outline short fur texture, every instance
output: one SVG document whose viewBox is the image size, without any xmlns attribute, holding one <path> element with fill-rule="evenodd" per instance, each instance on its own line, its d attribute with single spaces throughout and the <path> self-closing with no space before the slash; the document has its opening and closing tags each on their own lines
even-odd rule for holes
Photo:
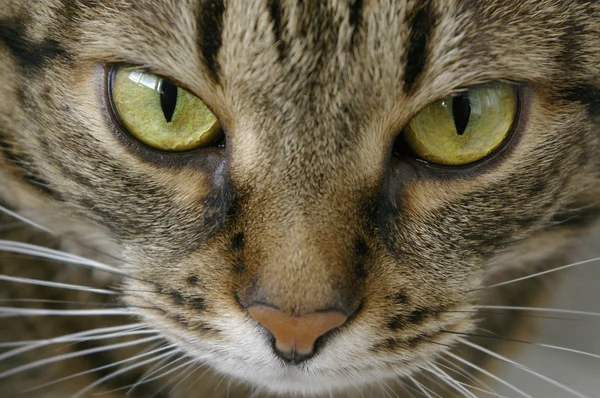
<svg viewBox="0 0 600 398">
<path fill-rule="evenodd" d="M 600 211 L 600 2 L 592 0 L 384 0 L 380 1 L 236 0 L 0 0 L 0 197 L 4 203 L 63 236 L 75 236 L 118 257 L 105 259 L 134 277 L 122 279 L 123 300 L 139 317 L 190 356 L 232 381 L 243 382 L 228 393 L 244 397 L 250 387 L 279 394 L 352 394 L 420 371 L 479 325 L 506 337 L 521 323 L 514 314 L 477 312 L 477 304 L 525 305 L 546 295 L 543 279 L 482 291 L 484 286 L 562 265 L 573 238 L 585 233 Z M 520 85 L 522 110 L 512 140 L 502 151 L 473 166 L 450 169 L 430 166 L 393 154 L 393 145 L 404 126 L 420 109 L 461 89 L 494 80 Z M 137 63 L 180 83 L 205 101 L 225 126 L 226 148 L 208 148 L 181 155 L 166 155 L 140 146 L 117 130 L 106 103 L 107 64 Z M 273 352 L 268 334 L 244 310 L 250 302 L 268 302 L 295 316 L 338 306 L 352 314 L 351 319 L 320 342 L 316 356 L 299 366 L 285 366 Z M 202 391 L 221 391 L 208 375 Z M 463 349 L 464 356 L 480 363 L 481 355 Z M 82 386 L 66 384 L 65 390 L 73 393 Z M 15 377 L 1 382 L 15 387 Z M 16 339 L 13 329 L 1 334 Z"/>
</svg>

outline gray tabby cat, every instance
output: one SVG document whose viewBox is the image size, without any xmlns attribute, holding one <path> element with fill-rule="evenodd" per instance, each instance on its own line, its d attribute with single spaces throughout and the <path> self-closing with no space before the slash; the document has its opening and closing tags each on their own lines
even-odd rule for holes
<svg viewBox="0 0 600 398">
<path fill-rule="evenodd" d="M 555 274 L 536 275 L 565 265 L 575 238 L 585 235 L 600 212 L 600 2 L 593 0 L 329 0 L 0 0 L 0 198 L 5 208 L 0 249 L 18 256 L 2 257 L 0 297 L 11 302 L 0 308 L 0 335 L 6 351 L 0 354 L 1 396 L 59 397 L 124 396 L 233 397 L 277 395 L 475 397 L 493 388 L 469 373 L 507 384 L 486 367 L 489 358 L 503 359 L 498 342 L 521 335 L 530 317 L 516 309 L 533 305 L 551 294 Z M 569 387 L 558 384 L 556 397 L 570 396 Z M 510 384 L 514 396 L 529 396 Z M 38 257 L 70 264 L 43 263 Z"/>
</svg>

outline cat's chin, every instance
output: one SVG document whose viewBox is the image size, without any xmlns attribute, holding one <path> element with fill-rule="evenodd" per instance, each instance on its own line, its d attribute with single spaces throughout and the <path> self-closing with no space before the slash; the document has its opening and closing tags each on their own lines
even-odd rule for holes
<svg viewBox="0 0 600 398">
<path fill-rule="evenodd" d="M 255 390 L 261 390 L 269 393 L 286 395 L 311 397 L 346 392 L 350 390 L 359 391 L 370 386 L 383 382 L 400 378 L 415 371 L 406 367 L 404 372 L 400 366 L 392 371 L 387 367 L 383 366 L 377 369 L 361 368 L 360 363 L 353 367 L 341 368 L 337 370 L 326 370 L 312 369 L 310 365 L 305 367 L 287 366 L 265 367 L 258 369 L 254 366 L 238 364 L 234 366 L 230 363 L 213 364 L 212 367 L 220 374 L 237 380 L 250 386 Z"/>
<path fill-rule="evenodd" d="M 315 397 L 352 391 L 357 391 L 395 382 L 420 371 L 420 366 L 426 366 L 435 359 L 441 352 L 421 352 L 416 355 L 411 355 L 412 359 L 396 359 L 391 367 L 391 358 L 374 358 L 350 361 L 337 359 L 333 354 L 318 356 L 299 365 L 287 365 L 270 353 L 257 356 L 239 355 L 210 344 L 206 345 L 196 341 L 194 349 L 182 349 L 215 372 L 218 380 L 229 379 L 240 384 L 244 384 L 256 391 L 285 396 Z M 204 345 L 201 350 L 198 345 Z M 184 348 L 189 344 L 183 343 Z"/>
</svg>

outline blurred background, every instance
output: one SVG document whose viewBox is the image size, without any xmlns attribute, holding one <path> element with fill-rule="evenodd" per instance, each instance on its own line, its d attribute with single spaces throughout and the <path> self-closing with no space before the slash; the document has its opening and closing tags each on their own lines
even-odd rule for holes
<svg viewBox="0 0 600 398">
<path fill-rule="evenodd" d="M 520 350 L 520 355 L 512 357 L 514 360 L 567 386 L 587 397 L 600 397 L 600 359 L 578 354 L 511 342 L 511 348 Z M 600 316 L 585 316 L 543 313 L 535 314 L 546 317 L 537 326 L 537 333 L 531 341 L 588 352 L 600 356 Z M 566 271 L 560 271 L 563 277 L 556 295 L 548 307 L 555 308 L 600 313 L 600 261 L 576 267 Z M 578 396 L 561 389 L 522 370 L 510 365 L 502 365 L 497 374 L 510 383 L 535 398 L 569 398 Z M 596 229 L 584 242 L 573 261 L 592 259 L 600 256 L 600 228 Z M 505 397 L 523 397 L 515 391 L 500 385 L 492 385 L 496 392 Z"/>
</svg>

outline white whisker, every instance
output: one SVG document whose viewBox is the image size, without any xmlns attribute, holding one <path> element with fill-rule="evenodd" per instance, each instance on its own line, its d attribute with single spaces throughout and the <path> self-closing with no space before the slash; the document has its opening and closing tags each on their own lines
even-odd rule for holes
<svg viewBox="0 0 600 398">
<path fill-rule="evenodd" d="M 98 253 L 114 259 L 120 262 L 124 262 L 124 260 L 109 253 L 106 253 L 94 247 L 89 246 L 84 244 L 76 239 L 68 236 L 62 236 L 56 233 L 50 229 L 24 216 L 12 211 L 5 207 L 0 205 L 0 211 L 28 225 L 45 232 L 53 236 L 61 237 L 60 239 L 72 241 L 82 246 L 93 250 Z"/>
<path fill-rule="evenodd" d="M 0 299 L 0 303 L 15 303 L 19 304 L 26 303 L 34 303 L 41 304 L 39 303 L 50 304 L 60 304 L 71 305 L 94 306 L 118 307 L 120 308 L 127 307 L 123 304 L 113 303 L 109 302 L 77 301 L 62 300 L 44 299 Z"/>
<path fill-rule="evenodd" d="M 572 353 L 597 359 L 600 359 L 600 354 L 596 354 L 588 352 L 570 348 L 559 346 L 522 340 L 501 337 L 489 331 L 482 329 L 487 332 L 493 334 L 489 336 L 479 334 L 465 333 L 456 332 L 448 331 L 442 331 L 446 333 L 488 339 L 493 339 L 513 343 L 532 345 L 532 346 Z"/>
<path fill-rule="evenodd" d="M 128 309 L 102 309 L 80 310 L 63 310 L 41 309 L 22 308 L 10 307 L 0 307 L 0 318 L 19 316 L 109 316 L 107 315 L 116 316 L 118 315 L 123 316 L 129 316 L 135 313 Z"/>
<path fill-rule="evenodd" d="M 136 335 L 144 335 L 157 334 L 158 332 L 151 330 L 140 330 L 136 331 L 131 331 L 108 334 L 99 335 L 90 337 L 77 337 L 63 340 L 61 343 L 77 343 L 89 341 L 103 340 L 105 339 L 118 338 Z M 0 348 L 24 347 L 32 344 L 36 344 L 44 340 L 34 340 L 32 341 L 15 342 L 5 343 L 0 343 Z"/>
<path fill-rule="evenodd" d="M 176 360 L 172 361 L 165 365 L 164 364 L 171 359 L 174 355 L 178 354 L 178 350 L 173 350 L 170 356 L 165 357 L 155 364 L 149 369 L 137 380 L 135 384 L 121 388 L 121 389 L 125 389 L 130 388 L 125 395 L 129 395 L 136 388 L 146 380 L 158 372 L 174 363 L 183 358 L 183 357 L 176 358 Z"/>
<path fill-rule="evenodd" d="M 413 392 L 417 392 L 410 387 L 402 380 L 396 380 L 397 385 L 407 394 L 412 398 L 415 398 L 415 396 L 413 393 Z M 419 395 L 423 395 L 421 394 L 419 393 Z"/>
<path fill-rule="evenodd" d="M 116 268 L 90 259 L 69 253 L 40 246 L 21 242 L 6 240 L 0 240 L 0 251 L 4 251 L 22 254 L 59 261 L 105 272 L 127 277 L 130 277 L 130 275 Z"/>
<path fill-rule="evenodd" d="M 459 381 L 457 381 L 457 383 L 474 390 L 489 395 L 500 398 L 510 398 L 503 395 L 501 395 L 494 391 L 491 391 L 473 386 Z"/>
<path fill-rule="evenodd" d="M 0 379 L 6 378 L 15 374 L 64 360 L 104 351 L 114 350 L 146 343 L 148 342 L 155 341 L 162 338 L 161 336 L 155 336 L 128 342 L 115 344 L 107 346 L 98 347 L 61 355 L 51 357 L 40 360 L 24 365 L 13 368 L 4 372 L 0 373 Z"/>
<path fill-rule="evenodd" d="M 193 365 L 197 362 L 196 361 L 195 359 L 191 359 L 186 362 L 175 367 L 159 375 L 152 378 L 146 380 L 139 384 L 139 385 L 148 383 L 157 380 L 161 379 L 168 375 L 173 373 L 184 367 Z M 131 386 L 126 386 L 129 387 Z"/>
<path fill-rule="evenodd" d="M 424 368 L 448 383 L 448 385 L 458 392 L 459 392 L 465 396 L 471 398 L 478 398 L 474 394 L 461 385 L 460 383 L 439 367 L 432 363 L 430 366 Z"/>
<path fill-rule="evenodd" d="M 35 341 L 30 345 L 26 347 L 22 347 L 0 354 L 0 362 L 17 355 L 39 348 L 54 344 L 72 341 L 71 339 L 82 337 L 89 337 L 98 335 L 104 333 L 114 333 L 122 331 L 130 330 L 146 325 L 142 323 L 131 324 L 112 327 L 101 328 L 80 332 L 44 340 Z"/>
<path fill-rule="evenodd" d="M 385 388 L 386 389 L 390 391 L 396 398 L 400 398 L 396 392 L 383 380 L 381 380 L 381 382 Z"/>
<path fill-rule="evenodd" d="M 433 398 L 433 397 L 430 393 L 430 392 L 439 398 L 443 398 L 436 394 L 434 393 L 428 389 L 410 375 L 406 374 L 406 377 L 428 398 Z"/>
<path fill-rule="evenodd" d="M 143 376 L 143 377 L 134 384 L 127 386 L 123 387 L 123 389 L 129 388 L 128 394 L 140 385 L 145 384 L 148 382 L 153 381 L 159 379 L 163 377 L 162 375 L 160 376 L 151 378 L 151 376 L 155 375 L 161 371 L 171 366 L 184 359 L 184 356 L 181 356 L 164 365 Z M 173 355 L 177 354 L 176 349 L 173 353 Z M 168 374 L 170 373 L 165 373 Z"/>
<path fill-rule="evenodd" d="M 203 366 L 202 363 L 194 368 L 184 377 L 170 390 L 169 395 L 169 396 L 172 395 L 175 390 L 187 379 L 191 376 Z M 229 390 L 229 386 L 228 384 L 228 388 Z"/>
<path fill-rule="evenodd" d="M 496 392 L 488 384 L 484 382 L 474 375 L 470 374 L 459 366 L 454 363 L 445 357 L 440 359 L 446 362 L 449 366 L 436 362 L 435 364 L 448 370 L 449 371 L 456 373 L 464 377 L 469 381 L 473 382 L 480 385 L 489 391 Z M 476 387 L 471 386 L 472 389 Z"/>
<path fill-rule="evenodd" d="M 564 270 L 578 266 L 587 264 L 598 261 L 600 260 L 600 257 L 596 257 L 596 258 L 585 260 L 562 266 L 548 270 L 525 276 L 517 278 L 507 281 L 480 288 L 467 291 L 467 293 L 470 292 L 493 288 L 503 286 L 514 283 L 552 273 Z"/>
<path fill-rule="evenodd" d="M 1 205 L 0 206 L 0 211 L 16 219 L 17 219 L 26 224 L 32 226 L 37 229 L 41 230 L 50 234 L 55 235 L 51 230 L 25 217 L 17 213 L 12 211 L 5 207 Z"/>
<path fill-rule="evenodd" d="M 90 391 L 97 386 L 109 380 L 129 371 L 146 365 L 162 358 L 169 355 L 173 355 L 173 352 L 168 352 L 153 358 L 131 365 L 127 367 L 114 372 L 108 375 L 97 380 L 86 387 L 82 389 L 70 398 L 82 398 L 86 393 Z"/>
<path fill-rule="evenodd" d="M 5 275 L 0 275 L 0 281 L 4 281 L 18 283 L 57 288 L 61 289 L 70 290 L 82 291 L 92 293 L 107 295 L 118 295 L 122 293 L 109 290 L 103 289 L 94 288 L 86 286 L 47 281 L 34 279 L 25 278 L 9 276 Z"/>
<path fill-rule="evenodd" d="M 187 387 L 185 391 L 187 392 L 191 390 L 195 385 L 199 383 L 202 379 L 210 370 L 210 369 L 208 366 L 201 374 L 196 378 L 192 384 Z M 201 363 L 200 367 L 204 366 Z"/>
<path fill-rule="evenodd" d="M 387 397 L 388 398 L 392 398 L 388 391 L 385 387 L 385 383 L 384 385 L 383 381 L 377 381 L 378 386 L 380 387 L 383 392 Z"/>
<path fill-rule="evenodd" d="M 176 346 L 174 343 L 170 345 L 164 346 L 145 353 L 140 354 L 133 357 L 109 364 L 104 366 L 81 372 L 56 380 L 52 381 L 36 387 L 23 391 L 26 392 L 30 392 L 34 391 L 72 379 L 81 376 L 114 367 L 152 355 L 156 354 L 165 350 L 170 349 Z"/>
<path fill-rule="evenodd" d="M 508 363 L 525 371 L 555 386 L 580 398 L 588 398 L 588 397 L 555 380 L 537 372 L 519 363 L 509 359 L 495 352 L 485 348 L 479 345 L 475 344 L 463 339 L 459 339 L 460 342 L 470 347 L 487 354 L 495 358 Z"/>
<path fill-rule="evenodd" d="M 527 398 L 533 398 L 532 396 L 524 392 L 515 386 L 506 381 L 490 372 L 454 354 L 450 352 L 444 353 L 449 356 L 455 360 L 460 362 L 467 366 L 472 368 L 493 379 L 506 386 L 512 390 Z"/>
<path fill-rule="evenodd" d="M 566 314 L 587 316 L 600 317 L 600 313 L 583 311 L 560 309 L 551 308 L 535 307 L 506 306 L 488 305 L 484 305 L 480 306 L 477 306 L 474 308 L 483 309 L 508 310 L 511 311 L 534 311 L 554 313 Z"/>
</svg>

